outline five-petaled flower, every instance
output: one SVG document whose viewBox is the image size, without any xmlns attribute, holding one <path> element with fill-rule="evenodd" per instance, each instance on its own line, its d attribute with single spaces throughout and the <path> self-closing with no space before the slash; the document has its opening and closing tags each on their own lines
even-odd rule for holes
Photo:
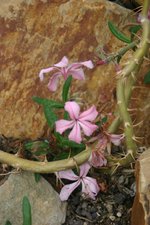
<svg viewBox="0 0 150 225">
<path fill-rule="evenodd" d="M 92 149 L 91 158 L 90 156 L 89 161 L 90 165 L 96 168 L 103 167 L 101 166 L 106 166 L 107 162 L 107 161 L 102 150 L 98 149 L 99 150 L 95 149 Z"/>
<path fill-rule="evenodd" d="M 104 132 L 95 137 L 91 138 L 90 142 L 98 140 L 97 141 L 97 146 L 96 144 L 95 148 L 92 148 L 92 152 L 90 157 L 89 160 L 90 165 L 96 168 L 103 167 L 101 166 L 106 166 L 107 162 L 107 161 L 104 154 L 105 149 L 109 146 L 110 143 L 112 143 L 117 146 L 119 146 L 121 144 L 121 140 L 124 138 L 124 134 L 111 134 Z"/>
<path fill-rule="evenodd" d="M 48 84 L 48 87 L 50 91 L 56 91 L 59 78 L 61 75 L 66 80 L 70 74 L 72 77 L 79 80 L 83 80 L 85 79 L 84 72 L 82 68 L 84 66 L 88 68 L 92 69 L 94 66 L 91 60 L 86 61 L 84 62 L 80 62 L 69 64 L 68 58 L 65 55 L 61 60 L 61 61 L 48 68 L 44 69 L 41 70 L 39 74 L 40 80 L 43 81 L 44 77 L 44 73 L 48 73 L 52 71 L 56 71 L 55 72 L 51 77 Z"/>
<path fill-rule="evenodd" d="M 87 136 L 91 136 L 92 134 L 98 127 L 97 125 L 91 123 L 91 121 L 95 120 L 96 116 L 97 118 L 98 113 L 95 107 L 96 106 L 93 106 L 87 110 L 81 113 L 80 112 L 80 108 L 78 104 L 76 102 L 72 101 L 69 101 L 65 103 L 65 109 L 69 114 L 69 115 L 72 120 L 65 120 L 63 119 L 56 121 L 56 131 L 61 134 L 65 131 L 72 128 L 72 130 L 69 135 L 68 137 L 69 139 L 78 143 L 81 143 L 82 140 L 81 135 L 81 127 L 83 131 L 83 133 Z"/>
<path fill-rule="evenodd" d="M 60 198 L 62 201 L 66 201 L 69 197 L 72 192 L 81 184 L 82 184 L 82 192 L 85 196 L 90 198 L 95 199 L 95 197 L 98 193 L 100 189 L 97 183 L 96 179 L 87 176 L 87 175 L 91 166 L 88 164 L 90 163 L 85 163 L 80 166 L 80 173 L 78 177 L 72 170 L 70 170 L 57 172 L 56 174 L 58 178 L 70 180 L 74 181 L 76 181 L 70 184 L 64 186 L 61 190 L 60 194 Z"/>
</svg>

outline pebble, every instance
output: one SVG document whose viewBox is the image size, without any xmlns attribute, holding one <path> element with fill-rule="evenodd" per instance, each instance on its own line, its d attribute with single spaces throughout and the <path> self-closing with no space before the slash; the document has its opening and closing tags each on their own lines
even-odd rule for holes
<svg viewBox="0 0 150 225">
<path fill-rule="evenodd" d="M 105 207 L 106 207 L 108 212 L 111 213 L 113 210 L 113 206 L 110 204 L 106 204 Z"/>
<path fill-rule="evenodd" d="M 117 214 L 117 217 L 121 218 L 120 217 L 122 216 L 121 212 L 117 212 L 116 216 Z"/>
<path fill-rule="evenodd" d="M 115 216 L 111 215 L 109 217 L 111 221 L 113 221 L 117 218 Z"/>
<path fill-rule="evenodd" d="M 121 175 L 118 180 L 119 185 L 120 184 L 123 184 L 125 179 L 123 175 Z"/>
</svg>

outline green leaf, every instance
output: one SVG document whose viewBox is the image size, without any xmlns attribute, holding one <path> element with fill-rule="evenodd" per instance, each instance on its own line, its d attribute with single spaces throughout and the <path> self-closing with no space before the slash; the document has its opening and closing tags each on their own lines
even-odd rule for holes
<svg viewBox="0 0 150 225">
<path fill-rule="evenodd" d="M 72 150 L 68 152 L 64 152 L 64 151 L 55 156 L 53 160 L 55 161 L 58 160 L 66 159 L 70 157 L 72 157 L 76 155 L 82 151 L 82 150 L 77 148 L 77 150 L 75 147 L 74 149 L 70 149 Z"/>
<path fill-rule="evenodd" d="M 11 222 L 7 220 L 5 224 L 6 225 L 12 225 L 12 223 Z"/>
<path fill-rule="evenodd" d="M 67 159 L 68 158 L 70 153 L 68 152 L 61 152 L 61 153 L 54 157 L 54 161 L 58 160 Z"/>
<path fill-rule="evenodd" d="M 134 25 L 136 26 L 132 26 L 129 30 L 131 34 L 131 39 L 132 41 L 135 35 L 142 27 L 141 25 Z"/>
<path fill-rule="evenodd" d="M 27 197 L 25 196 L 24 196 L 22 204 L 22 208 L 23 220 L 23 225 L 32 225 L 32 219 L 31 210 L 31 206 L 29 201 Z"/>
<path fill-rule="evenodd" d="M 83 143 L 79 144 L 66 138 L 65 138 L 58 133 L 55 132 L 55 135 L 56 137 L 59 142 L 59 146 L 64 147 L 76 148 L 79 149 L 84 150 L 86 147 Z"/>
<path fill-rule="evenodd" d="M 49 145 L 48 141 L 29 141 L 29 142 L 24 144 L 25 149 L 31 151 L 37 149 L 37 150 L 40 149 L 40 150 L 43 149 L 41 150 L 49 149 Z"/>
<path fill-rule="evenodd" d="M 59 102 L 55 101 L 49 99 L 41 98 L 35 96 L 31 98 L 34 100 L 32 101 L 35 101 L 37 103 L 46 106 L 44 105 L 49 106 L 52 108 L 64 108 L 64 104 Z"/>
<path fill-rule="evenodd" d="M 106 123 L 108 119 L 107 116 L 106 116 L 102 118 L 101 122 L 102 124 Z"/>
<path fill-rule="evenodd" d="M 131 39 L 129 38 L 121 32 L 120 32 L 116 26 L 110 21 L 108 21 L 108 26 L 113 35 L 120 40 L 126 43 L 131 43 Z"/>
<path fill-rule="evenodd" d="M 146 84 L 150 84 L 150 71 L 147 73 L 146 74 L 144 78 L 144 83 Z"/>
<path fill-rule="evenodd" d="M 50 128 L 53 128 L 55 124 L 55 123 L 58 119 L 56 115 L 52 110 L 50 106 L 46 105 L 42 106 L 44 107 L 44 111 L 45 117 Z"/>
<path fill-rule="evenodd" d="M 69 90 L 72 80 L 72 76 L 69 76 L 65 82 L 63 86 L 62 96 L 63 102 L 66 102 L 68 100 L 68 96 Z"/>
<path fill-rule="evenodd" d="M 34 173 L 35 181 L 38 183 L 40 181 L 41 177 L 41 175 L 37 173 Z"/>
</svg>

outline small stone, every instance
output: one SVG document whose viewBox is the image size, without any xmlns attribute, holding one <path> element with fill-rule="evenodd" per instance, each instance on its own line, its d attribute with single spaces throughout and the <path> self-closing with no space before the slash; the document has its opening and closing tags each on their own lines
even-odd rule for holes
<svg viewBox="0 0 150 225">
<path fill-rule="evenodd" d="M 109 216 L 109 217 L 111 221 L 115 221 L 116 217 L 112 215 Z"/>
<path fill-rule="evenodd" d="M 121 218 L 120 217 L 122 216 L 121 212 L 117 212 L 116 216 L 117 214 L 117 217 Z"/>
<path fill-rule="evenodd" d="M 112 213 L 113 209 L 113 206 L 109 203 L 110 204 L 106 204 L 106 206 L 104 207 L 106 207 L 108 212 L 111 213 Z"/>
<path fill-rule="evenodd" d="M 124 182 L 124 176 L 123 175 L 119 177 L 118 182 L 119 184 L 123 184 Z"/>
</svg>

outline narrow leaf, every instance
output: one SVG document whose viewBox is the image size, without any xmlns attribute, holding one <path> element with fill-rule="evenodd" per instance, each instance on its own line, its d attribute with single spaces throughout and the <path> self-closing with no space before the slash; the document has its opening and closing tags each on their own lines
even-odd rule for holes
<svg viewBox="0 0 150 225">
<path fill-rule="evenodd" d="M 51 107 L 52 108 L 64 108 L 64 104 L 59 102 L 55 101 L 49 99 L 41 98 L 35 96 L 31 98 L 34 99 L 32 100 L 39 104 L 43 105 L 47 105 Z"/>
<path fill-rule="evenodd" d="M 11 222 L 7 220 L 5 224 L 6 225 L 12 225 L 12 223 Z"/>
<path fill-rule="evenodd" d="M 108 21 L 108 26 L 113 35 L 120 40 L 126 43 L 131 43 L 131 39 L 129 38 L 121 32 L 120 32 L 116 26 L 110 21 Z"/>
<path fill-rule="evenodd" d="M 44 105 L 44 111 L 45 117 L 50 128 L 53 128 L 55 124 L 55 123 L 57 120 L 57 116 L 56 115 L 52 110 L 50 106 L 46 105 Z"/>
<path fill-rule="evenodd" d="M 141 25 L 134 25 L 136 26 L 132 26 L 129 30 L 131 34 L 131 38 L 133 41 L 133 39 L 135 35 L 142 27 Z"/>
<path fill-rule="evenodd" d="M 59 144 L 58 145 L 62 147 L 66 147 L 77 148 L 83 150 L 87 147 L 83 144 L 84 143 L 79 144 L 66 138 L 65 138 L 58 133 L 56 131 L 55 134 L 56 137 L 59 142 Z"/>
<path fill-rule="evenodd" d="M 150 84 L 150 71 L 147 73 L 146 74 L 144 78 L 144 83 L 146 84 Z"/>
<path fill-rule="evenodd" d="M 34 173 L 35 181 L 38 183 L 40 181 L 41 177 L 41 175 L 37 173 Z"/>
<path fill-rule="evenodd" d="M 69 76 L 65 82 L 63 86 L 62 96 L 63 102 L 66 102 L 68 100 L 68 96 L 69 90 L 71 84 L 72 78 L 72 76 Z"/>
<path fill-rule="evenodd" d="M 29 201 L 27 197 L 25 196 L 24 196 L 22 204 L 22 208 L 23 218 L 23 225 L 32 225 L 32 219 L 31 210 L 31 206 Z"/>
</svg>

